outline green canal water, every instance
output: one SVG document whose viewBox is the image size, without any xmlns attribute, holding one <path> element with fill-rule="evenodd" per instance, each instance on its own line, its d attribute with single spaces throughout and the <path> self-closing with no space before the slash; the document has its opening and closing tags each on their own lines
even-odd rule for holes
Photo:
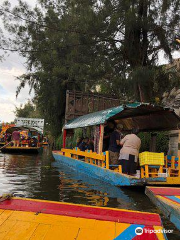
<svg viewBox="0 0 180 240">
<path fill-rule="evenodd" d="M 61 201 L 73 203 L 77 203 L 95 206 L 118 208 L 152 212 L 160 214 L 159 210 L 153 205 L 144 193 L 144 188 L 118 188 L 86 176 L 86 175 L 78 173 L 66 167 L 62 166 L 55 162 L 51 154 L 51 150 L 47 148 L 48 149 L 44 149 L 43 153 L 38 155 L 18 155 L 4 154 L 0 153 L 0 195 L 7 193 L 13 193 L 15 196 L 49 200 L 54 201 Z M 161 216 L 165 229 L 172 229 L 174 233 L 167 236 L 169 240 L 180 240 L 180 233 L 162 214 Z"/>
</svg>

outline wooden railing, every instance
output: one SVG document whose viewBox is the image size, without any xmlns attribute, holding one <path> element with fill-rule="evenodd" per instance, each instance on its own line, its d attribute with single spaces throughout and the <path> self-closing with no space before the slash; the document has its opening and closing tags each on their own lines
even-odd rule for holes
<svg viewBox="0 0 180 240">
<path fill-rule="evenodd" d="M 174 177 L 180 177 L 180 157 L 170 156 L 172 155 L 169 155 L 165 156 L 165 167 L 168 168 L 169 176 Z"/>
<path fill-rule="evenodd" d="M 118 166 L 110 165 L 109 158 L 109 152 L 107 151 L 100 154 L 95 153 L 90 150 L 85 151 L 81 151 L 77 148 L 73 149 L 68 149 L 62 148 L 60 154 L 64 155 L 64 156 L 83 161 L 92 165 L 95 165 L 104 168 L 108 169 L 112 169 L 117 172 L 122 173 L 122 169 L 121 165 Z M 164 173 L 164 169 L 168 168 L 169 176 L 174 177 L 180 177 L 180 157 L 177 158 L 173 156 L 166 156 L 165 159 L 165 166 L 152 166 L 144 165 L 146 166 L 141 166 L 141 178 L 156 177 L 158 177 L 159 173 Z M 169 161 L 168 157 L 170 157 Z"/>
<path fill-rule="evenodd" d="M 77 148 L 73 149 L 68 149 L 62 148 L 61 151 L 64 156 L 72 158 L 79 160 L 81 160 L 87 163 L 108 169 L 112 168 L 111 167 L 111 165 L 109 163 L 109 152 L 107 151 L 100 154 L 95 153 L 97 152 L 93 152 L 90 150 L 85 151 L 81 151 Z M 122 173 L 122 169 L 121 166 L 117 166 L 116 168 L 118 171 L 118 172 Z"/>
<path fill-rule="evenodd" d="M 155 165 L 147 165 L 141 166 L 141 178 L 147 177 L 145 178 L 152 177 L 158 177 L 162 172 L 162 175 L 165 175 L 171 177 L 180 177 L 180 157 L 170 156 L 172 155 L 168 155 L 166 156 L 165 157 L 165 162 L 164 166 L 160 165 L 159 166 Z"/>
</svg>

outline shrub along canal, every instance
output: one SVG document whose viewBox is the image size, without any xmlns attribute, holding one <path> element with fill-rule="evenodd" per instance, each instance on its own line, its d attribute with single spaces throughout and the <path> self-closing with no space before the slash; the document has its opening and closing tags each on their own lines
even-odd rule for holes
<svg viewBox="0 0 180 240">
<path fill-rule="evenodd" d="M 4 154 L 0 153 L 0 195 L 7 193 L 12 193 L 16 196 L 39 199 L 44 199 L 54 201 L 60 201 L 97 206 L 103 206 L 115 208 L 119 208 L 160 213 L 158 209 L 153 205 L 144 193 L 144 189 L 136 187 L 132 189 L 128 188 L 118 188 L 88 177 L 82 173 L 78 173 L 72 170 L 57 164 L 52 157 L 50 149 L 46 148 L 42 154 L 36 155 L 18 155 Z M 180 233 L 161 213 L 161 216 L 165 229 L 173 229 L 173 234 L 168 234 L 168 239 L 173 240 L 180 240 Z"/>
</svg>

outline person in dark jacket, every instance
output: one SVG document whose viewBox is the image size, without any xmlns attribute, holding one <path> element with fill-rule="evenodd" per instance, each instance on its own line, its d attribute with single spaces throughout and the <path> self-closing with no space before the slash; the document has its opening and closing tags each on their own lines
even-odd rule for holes
<svg viewBox="0 0 180 240">
<path fill-rule="evenodd" d="M 84 138 L 79 146 L 80 151 L 84 151 L 88 149 L 88 145 L 89 139 L 87 136 L 86 138 Z"/>
<path fill-rule="evenodd" d="M 115 124 L 114 120 L 109 120 L 107 123 L 107 124 L 104 129 L 103 145 L 103 152 L 108 151 L 109 146 L 110 138 L 111 133 L 113 132 L 115 128 Z"/>
<path fill-rule="evenodd" d="M 112 132 L 110 136 L 109 149 L 108 148 L 109 152 L 110 165 L 118 165 L 119 163 L 118 158 L 119 160 L 119 154 L 121 147 L 120 143 L 122 136 L 121 131 L 123 128 L 124 127 L 120 124 L 117 124 L 113 132 Z"/>
<path fill-rule="evenodd" d="M 92 139 L 90 139 L 88 143 L 87 148 L 89 150 L 94 151 L 94 140 Z"/>
<path fill-rule="evenodd" d="M 81 143 L 82 143 L 83 139 L 82 137 L 78 137 L 77 139 L 76 146 L 78 149 Z"/>
</svg>

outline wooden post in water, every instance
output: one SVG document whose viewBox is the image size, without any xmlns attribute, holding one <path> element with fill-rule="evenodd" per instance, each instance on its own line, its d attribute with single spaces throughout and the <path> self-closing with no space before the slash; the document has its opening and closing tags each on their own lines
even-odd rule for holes
<svg viewBox="0 0 180 240">
<path fill-rule="evenodd" d="M 103 144 L 104 130 L 104 125 L 102 124 L 101 123 L 100 128 L 99 135 L 100 133 L 99 140 L 99 154 L 101 154 L 103 149 Z"/>
<path fill-rule="evenodd" d="M 66 131 L 68 130 L 64 129 L 63 130 L 63 148 L 66 148 L 66 138 L 67 132 Z"/>
</svg>

